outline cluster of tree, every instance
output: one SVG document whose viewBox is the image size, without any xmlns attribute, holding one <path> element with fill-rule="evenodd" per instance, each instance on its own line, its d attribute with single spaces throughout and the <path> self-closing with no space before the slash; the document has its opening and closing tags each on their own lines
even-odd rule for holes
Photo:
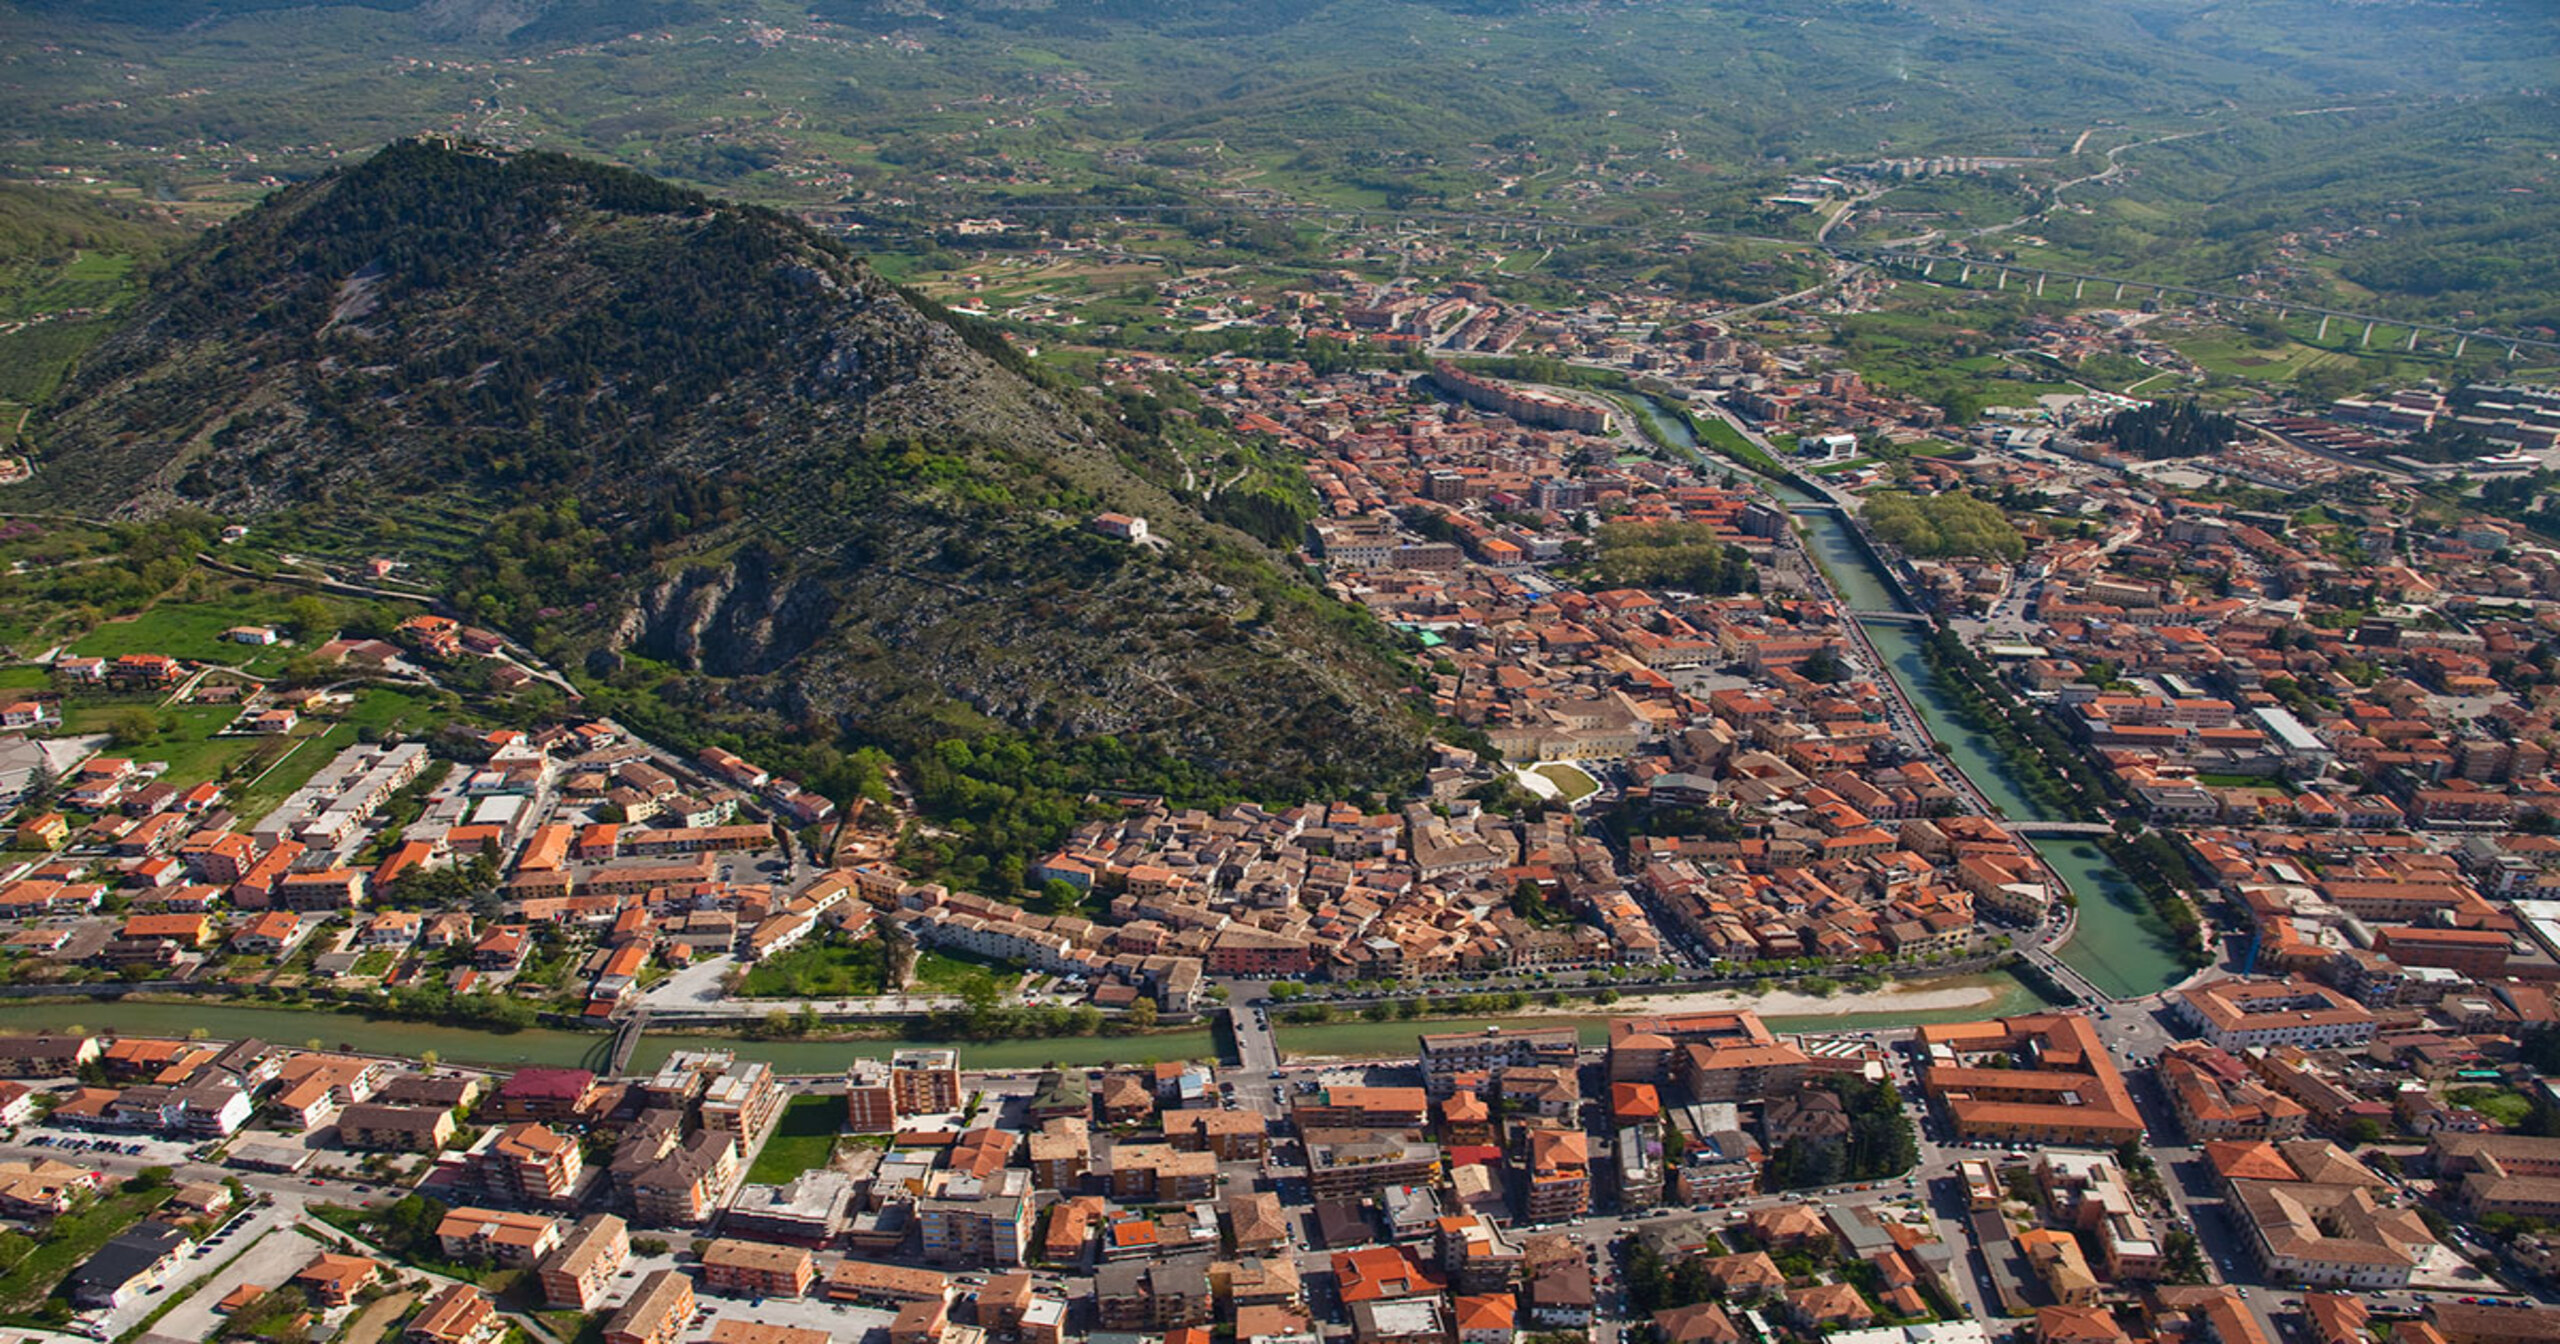
<svg viewBox="0 0 2560 1344">
<path fill-rule="evenodd" d="M 433 978 L 419 984 L 395 988 L 368 1004 L 366 1012 L 400 1019 L 457 1025 L 485 1031 L 504 1032 L 520 1030 L 535 1025 L 541 1010 L 534 1002 L 506 993 L 475 993 L 456 995 Z"/>
<path fill-rule="evenodd" d="M 222 1336 L 228 1339 L 264 1341 L 268 1344 L 299 1344 L 308 1339 L 312 1312 L 309 1298 L 299 1289 L 286 1285 L 266 1290 L 247 1303 L 234 1309 L 223 1319 Z"/>
<path fill-rule="evenodd" d="M 2230 415 L 2203 410 L 2194 399 L 2177 402 L 2159 401 L 2119 412 L 2107 421 L 2106 432 L 2122 451 L 2147 461 L 2214 454 L 2228 445 L 2238 432 L 2238 422 Z"/>
<path fill-rule="evenodd" d="M 2107 779 L 2090 765 L 2085 753 L 2075 750 L 2043 712 L 2013 695 L 1984 661 L 1953 632 L 1941 626 L 1922 644 L 1922 655 L 1943 691 L 1954 701 L 1959 717 L 1991 737 L 2015 783 L 2042 809 L 2056 817 L 2086 821 L 2097 816 L 2109 798 Z"/>
<path fill-rule="evenodd" d="M 1617 836 L 1692 836 L 1712 840 L 1740 839 L 1746 829 L 1732 808 L 1709 805 L 1643 804 L 1622 800 L 1610 815 L 1610 832 Z"/>
<path fill-rule="evenodd" d="M 147 522 L 119 524 L 112 530 L 109 545 L 118 559 L 113 563 L 45 565 L 41 556 L 29 555 L 30 568 L 22 573 L 0 565 L 0 608 L 14 612 L 24 624 L 50 613 L 65 614 L 64 626 L 88 627 L 106 616 L 136 613 L 191 576 L 196 551 L 209 547 L 221 524 L 210 515 L 189 508 Z"/>
<path fill-rule="evenodd" d="M 2430 463 L 2464 462 L 2500 451 L 2499 447 L 2471 429 L 2440 421 L 2414 434 L 2391 448 L 2392 454 Z"/>
<path fill-rule="evenodd" d="M 961 1006 L 934 1013 L 929 1028 L 939 1034 L 959 1039 L 981 1041 L 1034 1038 L 1091 1036 L 1103 1033 L 1109 1023 L 1102 1011 L 1089 1004 L 1073 1006 L 1051 1003 L 1029 1006 L 1004 1003 L 1003 987 L 991 977 L 977 977 L 960 986 Z M 1141 997 L 1132 1005 L 1123 1021 L 1130 1030 L 1145 1030 L 1155 1026 L 1157 1011 L 1154 1001 Z"/>
<path fill-rule="evenodd" d="M 1850 1124 L 1845 1135 L 1831 1138 L 1797 1138 L 1782 1144 L 1772 1156 L 1765 1176 L 1772 1189 L 1799 1189 L 1897 1175 L 1914 1167 L 1919 1159 L 1916 1135 L 1897 1089 L 1889 1080 L 1870 1081 L 1855 1075 L 1829 1075 L 1814 1085 L 1837 1094 Z"/>
<path fill-rule="evenodd" d="M 434 868 L 411 867 L 376 896 L 376 904 L 390 908 L 429 911 L 466 909 L 485 914 L 494 912 L 498 875 L 496 861 L 484 851 L 465 863 Z"/>
<path fill-rule="evenodd" d="M 1408 1020 L 1429 1016 L 1471 1016 L 1518 1011 L 1528 1005 L 1528 995 L 1520 991 L 1499 991 L 1373 1001 L 1358 1008 L 1357 1015 L 1369 1021 Z M 1283 1010 L 1284 1021 L 1299 1025 L 1328 1023 L 1353 1012 L 1329 1003 L 1311 1001 Z"/>
<path fill-rule="evenodd" d="M 2183 889 L 2197 886 L 2193 872 L 2174 840 L 2156 830 L 2145 830 L 2130 839 L 2110 836 L 2100 844 L 2117 866 L 2139 888 L 2172 942 L 2180 963 L 2196 970 L 2214 964 L 2214 953 L 2198 941 L 2204 920 Z"/>
<path fill-rule="evenodd" d="M 1928 496 L 1888 493 L 1872 496 L 1861 513 L 1862 523 L 1880 540 L 1915 558 L 1963 557 L 2014 562 L 2024 557 L 2026 541 L 1996 506 L 1968 495 L 1946 494 Z"/>
<path fill-rule="evenodd" d="M 84 252 L 148 256 L 184 235 L 174 222 L 147 205 L 79 192 L 12 184 L 0 186 L 0 261 L 16 264 L 66 263 Z"/>
<path fill-rule="evenodd" d="M 451 1209 L 443 1200 L 412 1193 L 377 1211 L 327 1207 L 313 1211 L 334 1225 L 357 1222 L 368 1239 L 397 1258 L 441 1259 L 441 1242 L 436 1231 Z"/>
<path fill-rule="evenodd" d="M 1758 578 L 1746 551 L 1720 543 L 1712 527 L 1702 524 L 1678 523 L 1641 524 L 1604 524 L 1596 534 L 1598 549 L 1587 585 L 1596 588 L 1630 587 L 1673 590 L 1714 595 L 1729 595 L 1757 591 Z"/>
<path fill-rule="evenodd" d="M 1642 1236 L 1631 1240 L 1627 1254 L 1626 1292 L 1638 1311 L 1649 1314 L 1723 1299 L 1723 1292 L 1706 1263 L 1711 1256 L 1725 1254 L 1722 1241 L 1710 1234 L 1711 1245 L 1697 1255 L 1682 1256 L 1677 1262 L 1667 1262 Z M 1666 1155 L 1671 1149 L 1666 1141 Z"/>
</svg>

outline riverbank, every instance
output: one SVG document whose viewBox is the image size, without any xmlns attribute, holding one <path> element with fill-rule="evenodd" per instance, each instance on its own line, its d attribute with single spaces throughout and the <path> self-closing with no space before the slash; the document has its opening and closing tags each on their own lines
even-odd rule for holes
<svg viewBox="0 0 2560 1344">
<path fill-rule="evenodd" d="M 1619 1015 L 1677 1015 L 1751 1011 L 1766 1017 L 1813 1018 L 1937 1012 L 1987 1007 L 2004 1001 L 2004 987 L 1988 983 L 1948 984 L 1940 981 L 1889 982 L 1875 990 L 1821 995 L 1785 988 L 1758 995 L 1741 990 L 1632 996 L 1612 1006 Z M 1527 1009 L 1524 1016 L 1582 1016 L 1588 1014 L 1571 1007 Z"/>
<path fill-rule="evenodd" d="M 166 1038 L 255 1039 L 289 1045 L 507 1069 L 531 1066 L 603 1068 L 613 1038 L 605 1032 L 536 1027 L 512 1031 L 491 1031 L 305 1009 L 196 1002 L 80 999 L 0 1005 L 0 1035 L 69 1031 Z M 1151 1060 L 1212 1059 L 1219 1053 L 1212 1029 L 1192 1026 L 1136 1035 L 1015 1039 L 981 1042 L 940 1035 L 866 1034 L 859 1037 L 770 1038 L 712 1031 L 646 1031 L 625 1072 L 646 1075 L 676 1049 L 727 1049 L 790 1074 L 841 1074 L 853 1056 L 925 1048 L 956 1049 L 973 1069 L 1017 1069 L 1050 1064 L 1083 1066 Z"/>
</svg>

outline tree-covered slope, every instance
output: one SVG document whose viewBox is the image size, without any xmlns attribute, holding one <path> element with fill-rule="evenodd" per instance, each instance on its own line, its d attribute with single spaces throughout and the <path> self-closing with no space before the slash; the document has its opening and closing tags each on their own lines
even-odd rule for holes
<svg viewBox="0 0 2560 1344">
<path fill-rule="evenodd" d="M 402 142 L 361 164 L 285 192 L 177 256 L 37 422 L 37 479 L 0 502 L 145 512 L 181 503 L 357 530 L 443 511 L 492 519 L 443 576 L 468 615 L 509 629 L 595 678 L 633 712 L 662 711 L 691 731 L 924 746 L 945 736 L 1005 729 L 1061 741 L 1115 738 L 1070 784 L 1199 782 L 1284 794 L 1377 785 L 1413 770 L 1419 749 L 1392 654 L 1246 536 L 1214 524 L 1150 481 L 1151 447 L 1089 396 L 1035 385 L 999 340 L 960 334 L 797 223 L 563 156 Z M 1107 541 L 1086 525 L 1104 509 L 1144 514 L 1167 542 L 1160 550 Z"/>
</svg>

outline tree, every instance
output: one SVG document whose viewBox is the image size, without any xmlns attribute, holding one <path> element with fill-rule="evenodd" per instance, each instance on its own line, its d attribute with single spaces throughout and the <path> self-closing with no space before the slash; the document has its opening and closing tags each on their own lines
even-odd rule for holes
<svg viewBox="0 0 2560 1344">
<path fill-rule="evenodd" d="M 59 778 L 47 755 L 39 751 L 30 773 L 24 795 L 24 803 L 29 813 L 39 812 L 51 803 L 59 789 Z"/>
<path fill-rule="evenodd" d="M 1135 1030 L 1147 1030 L 1156 1026 L 1158 1019 L 1158 1007 L 1153 999 L 1141 997 L 1133 1001 L 1126 1014 L 1129 1025 Z"/>
<path fill-rule="evenodd" d="M 108 725 L 111 740 L 117 748 L 129 748 L 142 745 L 157 736 L 159 731 L 158 716 L 149 708 L 136 706 L 120 710 L 110 717 Z"/>
<path fill-rule="evenodd" d="M 968 1034 L 977 1039 L 991 1039 L 1002 1034 L 1003 1016 L 1003 988 L 990 977 L 977 976 L 964 983 L 958 993 L 963 1005 L 964 1021 Z"/>
<path fill-rule="evenodd" d="M 2206 1281 L 2207 1271 L 2197 1238 L 2188 1230 L 2180 1228 L 2168 1231 L 2163 1240 L 2163 1271 L 2165 1280 L 2171 1284 L 2200 1285 Z"/>
<path fill-rule="evenodd" d="M 2359 1117 L 2345 1126 L 2341 1134 L 2343 1146 L 2351 1150 L 2358 1147 L 2378 1142 L 2383 1138 L 2385 1132 L 2380 1122 L 2371 1117 Z"/>
<path fill-rule="evenodd" d="M 335 618 L 328 604 L 316 596 L 304 593 L 291 599 L 286 606 L 287 621 L 297 640 L 306 645 L 322 641 L 337 632 Z"/>
</svg>

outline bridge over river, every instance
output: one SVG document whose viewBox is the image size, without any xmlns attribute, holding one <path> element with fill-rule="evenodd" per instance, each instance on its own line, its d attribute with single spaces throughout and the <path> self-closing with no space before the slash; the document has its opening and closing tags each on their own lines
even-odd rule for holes
<svg viewBox="0 0 2560 1344">
<path fill-rule="evenodd" d="M 2115 1002 L 2115 996 L 2099 988 L 2084 974 L 2043 947 L 2036 947 L 2023 953 L 2022 960 L 2040 970 L 2058 986 L 2072 994 L 2079 1002 L 2089 1005 L 2105 1005 Z"/>
</svg>

